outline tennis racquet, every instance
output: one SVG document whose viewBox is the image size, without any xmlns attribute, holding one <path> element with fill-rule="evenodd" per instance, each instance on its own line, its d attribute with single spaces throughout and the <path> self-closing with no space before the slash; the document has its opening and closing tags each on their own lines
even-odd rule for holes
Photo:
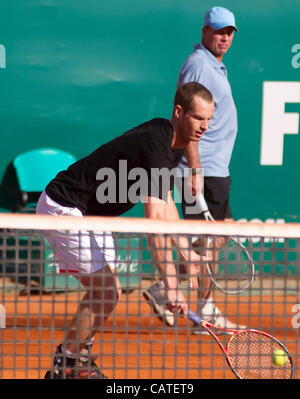
<svg viewBox="0 0 300 399">
<path fill-rule="evenodd" d="M 252 329 L 244 330 L 235 330 L 216 327 L 212 324 L 204 320 L 196 313 L 189 311 L 188 316 L 190 320 L 204 328 L 215 340 L 224 354 L 227 362 L 230 368 L 236 377 L 240 379 L 292 379 L 294 375 L 294 365 L 291 355 L 286 347 L 277 339 L 268 333 Z M 233 334 L 225 346 L 221 342 L 213 330 L 225 331 Z M 274 351 L 280 351 L 280 355 L 283 359 L 282 365 L 277 365 L 274 359 Z"/>
<path fill-rule="evenodd" d="M 239 293 L 245 291 L 253 282 L 255 274 L 255 267 L 252 259 L 247 249 L 236 239 L 232 237 L 207 237 L 205 246 L 206 252 L 206 256 L 210 257 L 212 261 L 207 263 L 206 265 L 208 273 L 214 286 L 225 293 Z M 215 221 L 210 212 L 202 193 L 201 193 L 197 200 L 197 204 L 201 213 L 202 213 L 207 221 Z"/>
</svg>

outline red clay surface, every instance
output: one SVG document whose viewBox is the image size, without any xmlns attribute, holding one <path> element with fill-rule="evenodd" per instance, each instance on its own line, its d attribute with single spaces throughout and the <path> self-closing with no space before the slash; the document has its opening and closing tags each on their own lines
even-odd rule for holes
<svg viewBox="0 0 300 399">
<path fill-rule="evenodd" d="M 226 361 L 218 346 L 209 335 L 196 336 L 191 333 L 191 322 L 180 319 L 176 328 L 164 327 L 160 321 L 152 315 L 149 307 L 144 301 L 141 294 L 136 291 L 129 295 L 124 294 L 114 313 L 107 321 L 103 333 L 96 336 L 93 353 L 103 355 L 97 361 L 109 378 L 144 379 L 196 379 L 200 378 L 213 379 L 236 378 L 228 368 Z M 36 379 L 43 378 L 46 371 L 50 367 L 55 347 L 61 342 L 69 318 L 76 312 L 78 293 L 63 294 L 33 295 L 15 297 L 11 295 L 5 295 L 6 319 L 6 329 L 0 329 L 0 378 L 5 379 Z M 292 320 L 296 321 L 293 306 L 296 302 L 296 296 L 273 296 L 253 296 L 250 303 L 248 296 L 232 297 L 230 303 L 222 304 L 222 297 L 217 298 L 218 307 L 233 320 L 251 327 L 271 332 L 286 344 L 293 356 L 296 365 L 295 378 L 299 378 L 300 358 L 299 329 L 292 326 Z"/>
</svg>

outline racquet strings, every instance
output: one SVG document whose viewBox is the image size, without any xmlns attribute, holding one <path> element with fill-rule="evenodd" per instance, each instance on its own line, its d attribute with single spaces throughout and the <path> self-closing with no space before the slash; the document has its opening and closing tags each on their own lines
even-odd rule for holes
<svg viewBox="0 0 300 399">
<path fill-rule="evenodd" d="M 236 241 L 228 237 L 215 237 L 214 239 L 209 238 L 207 242 L 208 247 L 207 251 L 207 255 L 213 259 L 207 265 L 209 272 L 214 284 L 223 291 L 228 293 L 241 292 L 248 288 L 252 282 L 254 275 L 254 267 L 252 261 L 245 248 L 244 248 Z"/>
<path fill-rule="evenodd" d="M 228 359 L 237 376 L 243 379 L 290 379 L 293 375 L 293 366 L 291 358 L 286 348 L 278 341 L 276 339 L 262 333 L 253 331 L 246 331 L 244 332 L 240 332 L 233 336 L 229 342 L 227 348 Z M 274 361 L 274 351 L 277 350 L 283 351 L 286 361 L 284 365 L 277 365 Z"/>
</svg>

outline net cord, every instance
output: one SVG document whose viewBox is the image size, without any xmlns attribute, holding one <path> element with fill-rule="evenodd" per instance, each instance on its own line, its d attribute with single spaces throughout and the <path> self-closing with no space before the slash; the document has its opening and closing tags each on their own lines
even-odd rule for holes
<svg viewBox="0 0 300 399">
<path fill-rule="evenodd" d="M 105 231 L 131 233 L 168 234 L 183 234 L 201 235 L 206 234 L 215 236 L 254 237 L 298 238 L 300 238 L 300 224 L 296 223 L 274 224 L 264 223 L 256 224 L 248 222 L 243 223 L 237 222 L 214 222 L 194 220 L 157 220 L 133 217 L 109 217 L 87 216 L 82 217 L 42 215 L 1 213 L 0 218 L 0 228 L 15 229 L 48 230 L 74 230 Z"/>
</svg>

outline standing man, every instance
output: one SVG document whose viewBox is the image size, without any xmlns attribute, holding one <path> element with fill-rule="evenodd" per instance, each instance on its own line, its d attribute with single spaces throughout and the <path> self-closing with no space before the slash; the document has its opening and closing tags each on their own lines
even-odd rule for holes
<svg viewBox="0 0 300 399">
<path fill-rule="evenodd" d="M 198 83 L 186 83 L 176 90 L 172 116 L 170 120 L 160 118 L 152 120 L 134 128 L 97 149 L 92 153 L 58 174 L 48 185 L 38 201 L 37 214 L 49 214 L 54 216 L 67 215 L 81 217 L 85 215 L 114 216 L 122 215 L 136 204 L 139 198 L 143 200 L 145 217 L 158 220 L 180 220 L 179 215 L 175 204 L 172 199 L 172 191 L 174 183 L 174 173 L 184 153 L 184 149 L 191 141 L 198 142 L 206 130 L 214 111 L 213 97 L 207 89 Z M 103 324 L 117 305 L 120 294 L 120 285 L 115 270 L 117 264 L 112 237 L 108 232 L 104 233 L 72 230 L 71 232 L 61 231 L 49 231 L 45 234 L 54 251 L 61 272 L 73 273 L 87 290 L 79 305 L 78 310 L 67 329 L 64 340 L 56 349 L 52 370 L 47 372 L 46 378 L 62 379 L 67 378 L 105 378 L 90 353 L 91 343 L 96 333 L 100 331 Z M 188 314 L 188 305 L 184 295 L 180 289 L 172 256 L 172 245 L 177 246 L 186 272 L 190 277 L 190 287 L 197 289 L 201 262 L 207 260 L 189 247 L 186 237 L 179 238 L 158 235 L 149 239 L 153 260 L 164 282 L 168 311 Z M 127 184 L 120 180 L 124 170 L 124 164 L 128 169 Z M 115 186 L 107 183 L 107 173 L 114 177 Z M 142 182 L 134 173 L 143 171 L 145 177 Z M 164 169 L 165 182 L 157 172 Z M 133 188 L 139 183 L 139 189 L 135 197 Z M 136 176 L 136 180 L 129 176 L 131 171 Z M 108 187 L 110 195 L 107 199 L 105 192 Z"/>
<path fill-rule="evenodd" d="M 232 215 L 229 203 L 230 186 L 231 182 L 229 170 L 229 166 L 237 132 L 237 114 L 236 109 L 227 75 L 227 69 L 222 61 L 224 56 L 230 48 L 237 29 L 233 13 L 222 7 L 214 7 L 206 12 L 202 29 L 202 42 L 194 46 L 194 51 L 186 60 L 179 74 L 177 88 L 188 82 L 198 82 L 207 88 L 213 95 L 215 106 L 214 115 L 205 134 L 198 143 L 192 142 L 186 147 L 184 156 L 179 165 L 182 177 L 188 175 L 183 171 L 190 167 L 195 173 L 186 183 L 195 197 L 202 190 L 203 180 L 196 172 L 202 169 L 204 174 L 204 196 L 212 216 L 217 220 L 232 220 Z M 238 326 L 224 317 L 214 303 L 211 288 L 204 299 L 199 294 L 198 307 L 198 312 L 207 320 L 219 327 L 236 328 L 244 326 Z M 143 293 L 145 298 L 152 307 L 157 315 L 170 326 L 174 326 L 174 316 L 163 307 L 163 282 L 158 282 Z M 203 219 L 202 215 L 194 212 L 195 207 L 182 196 L 182 211 L 185 219 Z M 201 333 L 201 329 L 194 327 L 194 333 Z"/>
</svg>

